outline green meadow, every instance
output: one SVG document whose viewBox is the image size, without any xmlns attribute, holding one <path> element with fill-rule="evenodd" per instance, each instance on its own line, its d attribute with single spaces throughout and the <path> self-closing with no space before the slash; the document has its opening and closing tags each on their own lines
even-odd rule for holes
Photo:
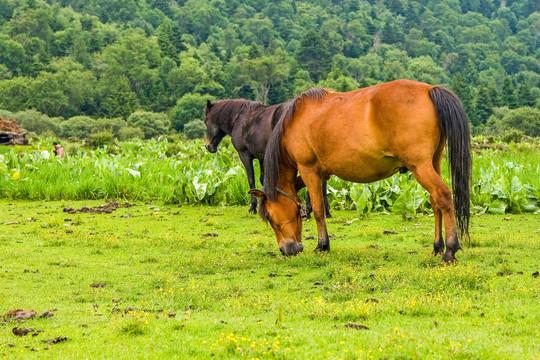
<svg viewBox="0 0 540 360">
<path fill-rule="evenodd" d="M 538 214 L 473 215 L 470 238 L 457 255 L 459 263 L 447 266 L 432 254 L 433 218 L 428 214 L 417 214 L 406 219 L 394 214 L 359 215 L 358 211 L 336 210 L 328 221 L 332 248 L 329 254 L 314 253 L 316 232 L 314 219 L 304 223 L 305 252 L 293 257 L 281 257 L 271 229 L 256 216 L 247 214 L 247 206 L 170 205 L 161 202 L 131 201 L 132 207 L 109 207 L 111 213 L 67 213 L 63 208 L 92 208 L 109 203 L 102 200 L 67 201 L 40 201 L 0 200 L 0 314 L 19 309 L 36 311 L 34 317 L 18 321 L 4 316 L 0 322 L 0 357 L 8 359 L 87 358 L 314 359 L 536 359 L 540 357 L 540 277 L 539 246 L 540 230 Z"/>
</svg>

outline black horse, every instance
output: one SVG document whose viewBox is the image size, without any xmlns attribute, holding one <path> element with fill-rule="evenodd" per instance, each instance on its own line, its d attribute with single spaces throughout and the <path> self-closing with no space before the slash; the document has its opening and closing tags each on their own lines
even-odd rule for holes
<svg viewBox="0 0 540 360">
<path fill-rule="evenodd" d="M 267 144 L 273 129 L 282 115 L 282 111 L 286 108 L 285 103 L 267 106 L 260 102 L 241 99 L 232 99 L 228 100 L 220 100 L 212 102 L 208 101 L 204 111 L 207 130 L 205 147 L 210 153 L 215 153 L 220 142 L 224 136 L 230 135 L 233 145 L 237 151 L 242 162 L 246 169 L 250 189 L 256 189 L 253 162 L 254 158 L 259 161 L 261 171 L 260 180 L 262 185 L 264 177 L 264 156 Z M 323 189 L 326 217 L 331 217 L 330 208 L 327 197 L 327 183 L 323 182 Z M 257 198 L 251 195 L 250 213 L 257 213 Z M 307 206 L 309 215 L 311 211 L 311 205 L 308 193 Z"/>
</svg>

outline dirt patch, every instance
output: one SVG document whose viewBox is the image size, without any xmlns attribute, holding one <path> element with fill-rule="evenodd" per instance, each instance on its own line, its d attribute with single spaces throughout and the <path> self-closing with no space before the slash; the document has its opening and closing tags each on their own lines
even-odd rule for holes
<svg viewBox="0 0 540 360">
<path fill-rule="evenodd" d="M 99 214 L 106 213 L 110 213 L 114 212 L 117 208 L 128 208 L 134 206 L 134 204 L 127 203 L 123 204 L 113 201 L 112 201 L 107 204 L 91 208 L 87 207 L 83 207 L 80 209 L 75 209 L 67 207 L 62 210 L 65 212 L 71 214 L 84 213 Z"/>
<path fill-rule="evenodd" d="M 20 336 L 18 337 L 25 336 L 35 330 L 32 328 L 21 328 L 15 327 L 12 329 L 12 333 L 16 336 Z"/>
<path fill-rule="evenodd" d="M 42 342 L 49 344 L 56 344 L 62 342 L 64 342 L 70 340 L 70 338 L 68 337 L 56 337 L 51 339 L 45 340 Z"/>
<path fill-rule="evenodd" d="M 344 325 L 347 326 L 345 327 L 352 328 L 358 330 L 368 330 L 370 329 L 366 326 L 361 324 L 348 323 Z"/>
<path fill-rule="evenodd" d="M 206 234 L 202 234 L 201 237 L 205 238 L 206 237 L 216 237 L 219 235 L 216 233 L 204 233 Z"/>
<path fill-rule="evenodd" d="M 40 315 L 40 318 L 50 318 L 54 317 L 54 313 L 53 313 L 49 311 L 45 311 L 44 313 Z"/>
<path fill-rule="evenodd" d="M 8 322 L 13 321 L 23 321 L 29 319 L 30 319 L 36 316 L 36 311 L 32 310 L 15 309 L 15 310 L 8 311 L 8 312 L 3 315 L 3 319 Z"/>
</svg>

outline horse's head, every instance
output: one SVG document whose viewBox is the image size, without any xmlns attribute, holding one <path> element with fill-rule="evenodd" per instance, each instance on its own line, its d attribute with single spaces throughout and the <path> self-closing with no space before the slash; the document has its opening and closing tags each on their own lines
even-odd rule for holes
<svg viewBox="0 0 540 360">
<path fill-rule="evenodd" d="M 212 153 L 215 153 L 219 144 L 222 139 L 226 134 L 226 131 L 222 130 L 216 120 L 215 112 L 211 111 L 214 106 L 208 99 L 207 104 L 204 111 L 205 118 L 206 132 L 206 141 L 205 146 L 208 151 Z"/>
<path fill-rule="evenodd" d="M 295 255 L 303 250 L 303 245 L 301 242 L 302 223 L 303 217 L 307 215 L 304 205 L 295 193 L 291 194 L 279 191 L 275 200 L 270 200 L 262 190 L 253 189 L 248 192 L 259 199 L 259 213 L 262 219 L 270 224 L 275 234 L 278 245 L 281 251 L 285 255 Z"/>
</svg>

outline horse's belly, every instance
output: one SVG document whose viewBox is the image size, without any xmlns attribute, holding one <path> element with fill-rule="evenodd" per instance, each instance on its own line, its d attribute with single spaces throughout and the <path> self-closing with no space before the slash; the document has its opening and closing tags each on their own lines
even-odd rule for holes
<svg viewBox="0 0 540 360">
<path fill-rule="evenodd" d="M 346 162 L 330 161 L 325 172 L 335 175 L 344 180 L 359 183 L 369 183 L 387 178 L 398 172 L 403 165 L 403 163 L 396 158 L 392 157 L 384 157 L 376 159 L 368 159 L 364 158 L 356 160 L 353 158 Z"/>
</svg>

